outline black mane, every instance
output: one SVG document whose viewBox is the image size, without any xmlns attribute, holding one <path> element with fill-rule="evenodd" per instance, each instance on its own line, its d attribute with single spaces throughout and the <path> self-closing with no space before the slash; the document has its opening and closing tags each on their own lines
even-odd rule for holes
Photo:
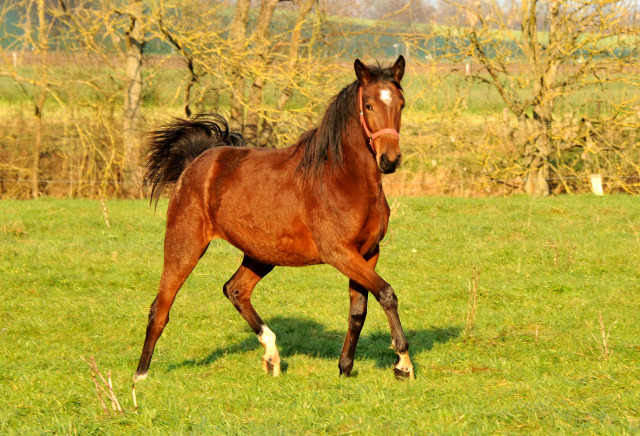
<svg viewBox="0 0 640 436">
<path fill-rule="evenodd" d="M 351 117 L 358 118 L 358 106 L 357 101 L 358 89 L 360 85 L 358 79 L 341 90 L 331 101 L 318 127 L 312 129 L 302 134 L 294 148 L 295 152 L 302 148 L 303 155 L 296 170 L 306 176 L 311 173 L 316 176 L 321 175 L 327 161 L 331 162 L 332 168 L 339 169 L 343 167 L 342 143 L 342 135 Z M 402 91 L 400 83 L 395 79 L 391 68 L 383 68 L 379 66 L 367 66 L 371 73 L 371 82 L 390 82 Z"/>
</svg>

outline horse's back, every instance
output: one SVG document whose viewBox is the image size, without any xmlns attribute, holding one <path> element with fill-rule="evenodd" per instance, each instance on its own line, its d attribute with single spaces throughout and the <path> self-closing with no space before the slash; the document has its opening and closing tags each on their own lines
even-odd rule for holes
<svg viewBox="0 0 640 436">
<path fill-rule="evenodd" d="M 262 149 L 246 147 L 219 147 L 207 151 L 197 158 L 187 169 L 176 187 L 185 193 L 176 192 L 174 201 L 189 204 L 196 203 L 201 205 L 208 230 L 213 237 L 223 238 L 251 257 L 264 263 L 295 266 L 320 263 L 318 254 L 309 225 L 305 204 L 300 186 L 296 180 L 296 162 L 291 157 L 292 149 Z M 178 199 L 181 195 L 197 196 L 186 201 Z M 195 191 L 185 192 L 185 186 L 195 187 Z"/>
</svg>

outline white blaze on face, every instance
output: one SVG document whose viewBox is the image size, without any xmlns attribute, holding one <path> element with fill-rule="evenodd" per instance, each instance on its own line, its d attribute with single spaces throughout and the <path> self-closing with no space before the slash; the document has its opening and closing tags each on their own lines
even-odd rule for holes
<svg viewBox="0 0 640 436">
<path fill-rule="evenodd" d="M 392 99 L 391 91 L 387 89 L 384 89 L 380 91 L 380 100 L 384 103 L 388 105 L 391 103 Z"/>
</svg>

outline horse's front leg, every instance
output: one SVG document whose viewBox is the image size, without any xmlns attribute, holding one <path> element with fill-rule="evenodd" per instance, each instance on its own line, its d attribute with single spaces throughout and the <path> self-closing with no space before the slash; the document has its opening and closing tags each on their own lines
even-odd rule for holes
<svg viewBox="0 0 640 436">
<path fill-rule="evenodd" d="M 348 328 L 345 340 L 339 360 L 339 367 L 340 375 L 350 376 L 353 365 L 355 352 L 361 331 L 365 321 L 367 312 L 368 291 L 352 280 L 349 280 L 350 308 L 348 324 Z"/>
<path fill-rule="evenodd" d="M 367 313 L 368 291 L 362 286 L 356 282 L 350 279 L 349 284 L 350 308 L 347 333 L 340 357 L 339 362 L 340 375 L 350 376 L 353 365 L 355 352 L 361 331 L 365 321 Z M 367 261 L 371 266 L 375 268 L 379 255 L 379 250 L 377 246 L 373 254 L 367 257 Z"/>
<path fill-rule="evenodd" d="M 391 286 L 378 275 L 373 266 L 362 257 L 355 248 L 347 247 L 335 251 L 330 258 L 325 261 L 335 267 L 352 280 L 360 285 L 373 294 L 384 310 L 390 326 L 392 345 L 398 356 L 398 360 L 394 367 L 394 372 L 397 379 L 414 379 L 414 371 L 408 352 L 409 344 L 404 334 L 398 312 L 398 300 Z"/>
</svg>

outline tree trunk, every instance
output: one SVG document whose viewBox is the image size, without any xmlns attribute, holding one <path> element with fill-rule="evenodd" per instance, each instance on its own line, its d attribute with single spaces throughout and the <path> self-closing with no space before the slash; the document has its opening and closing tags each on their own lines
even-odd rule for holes
<svg viewBox="0 0 640 436">
<path fill-rule="evenodd" d="M 549 159 L 552 153 L 553 147 L 553 140 L 551 132 L 552 124 L 552 111 L 553 105 L 550 101 L 546 101 L 534 107 L 532 125 L 532 127 L 526 130 L 533 133 L 528 139 L 524 156 L 526 172 L 525 175 L 525 190 L 528 194 L 536 196 L 548 196 L 550 192 L 549 179 Z M 547 93 L 544 89 L 540 93 Z M 545 86 L 543 79 L 542 86 Z"/>
<path fill-rule="evenodd" d="M 39 196 L 39 174 L 40 157 L 42 148 L 43 136 L 43 125 L 42 114 L 48 93 L 47 88 L 48 77 L 47 76 L 47 53 L 48 47 L 47 28 L 47 24 L 45 20 L 45 0 L 38 0 L 37 6 L 38 22 L 38 41 L 34 44 L 39 55 L 38 78 L 40 85 L 34 96 L 34 114 L 36 118 L 36 135 L 33 149 L 31 175 L 31 195 L 36 200 Z M 29 17 L 26 21 L 30 21 Z"/>
<path fill-rule="evenodd" d="M 537 20 L 539 11 L 538 0 L 523 0 L 521 5 L 523 20 L 522 27 L 523 47 L 530 66 L 534 71 L 536 78 L 533 82 L 533 91 L 534 101 L 538 101 L 533 107 L 533 126 L 528 127 L 525 142 L 524 161 L 525 165 L 524 186 L 526 192 L 531 195 L 538 196 L 548 196 L 550 192 L 549 185 L 549 159 L 553 142 L 551 132 L 554 97 L 550 89 L 555 82 L 557 67 L 549 56 L 544 57 L 544 51 L 538 38 Z M 557 2 L 553 0 L 552 10 L 557 14 Z M 551 30 L 554 30 L 554 22 L 551 22 Z"/>
<path fill-rule="evenodd" d="M 255 77 L 250 93 L 246 119 L 243 131 L 243 135 L 247 143 L 256 146 L 258 145 L 258 125 L 260 117 L 260 111 L 264 89 L 265 78 L 264 75 Z M 257 46 L 256 57 L 264 59 L 269 43 L 269 28 L 273 14 L 279 0 L 263 0 L 259 12 L 255 30 L 252 36 L 253 43 Z"/>
<path fill-rule="evenodd" d="M 126 45 L 127 51 L 125 69 L 126 80 L 125 85 L 125 92 L 123 126 L 124 156 L 123 174 L 124 192 L 128 195 L 143 197 L 140 188 L 140 182 L 142 174 L 142 169 L 140 163 L 140 155 L 141 141 L 139 129 L 140 111 L 142 100 L 142 66 L 145 42 L 143 25 L 140 19 L 142 15 L 142 1 L 134 0 L 129 13 L 131 26 L 126 33 Z"/>
<path fill-rule="evenodd" d="M 42 147 L 43 131 L 43 127 L 42 114 L 36 105 L 36 134 L 32 157 L 31 180 L 31 194 L 32 198 L 37 199 L 39 196 L 39 170 L 40 156 Z M 42 90 L 41 96 L 45 97 L 46 92 Z M 41 99 L 44 103 L 45 98 Z"/>
<path fill-rule="evenodd" d="M 246 117 L 246 120 L 243 131 L 243 135 L 247 144 L 254 146 L 258 146 L 258 124 L 260 117 L 260 109 L 262 101 L 263 91 L 265 80 L 263 76 L 259 76 L 255 78 L 251 88 L 249 99 L 248 109 Z"/>
<path fill-rule="evenodd" d="M 540 155 L 527 155 L 525 159 L 527 171 L 525 175 L 524 184 L 524 188 L 526 193 L 533 196 L 548 196 L 550 192 L 548 183 L 549 173 L 548 161 Z"/>
<path fill-rule="evenodd" d="M 313 5 L 318 0 L 305 0 L 300 9 L 294 29 L 292 33 L 289 51 L 289 62 L 287 68 L 292 74 L 296 71 L 299 57 L 298 54 L 300 43 L 302 26 Z M 278 121 L 269 122 L 263 118 L 261 130 L 257 139 L 257 145 L 264 148 L 269 142 Z M 292 94 L 292 86 L 287 86 L 282 92 L 278 101 L 277 110 L 281 114 Z"/>
<path fill-rule="evenodd" d="M 246 29 L 248 22 L 249 14 L 250 0 L 237 0 L 236 4 L 235 13 L 230 29 L 230 38 L 234 45 L 233 49 L 236 53 L 233 54 L 237 60 L 236 65 L 232 68 L 231 79 L 231 86 L 232 98 L 230 104 L 230 115 L 229 124 L 230 130 L 237 132 L 241 132 L 244 125 L 245 85 L 245 77 L 243 73 L 242 62 L 242 56 L 246 49 Z"/>
<path fill-rule="evenodd" d="M 198 81 L 199 76 L 196 72 L 193 56 L 190 52 L 185 49 L 176 36 L 175 36 L 164 26 L 163 21 L 162 12 L 161 12 L 157 23 L 160 30 L 165 39 L 181 54 L 186 63 L 187 68 L 189 71 L 189 79 L 185 85 L 183 104 L 183 109 L 186 117 L 190 117 L 192 113 L 190 106 L 192 99 L 191 93 L 193 88 Z"/>
</svg>

